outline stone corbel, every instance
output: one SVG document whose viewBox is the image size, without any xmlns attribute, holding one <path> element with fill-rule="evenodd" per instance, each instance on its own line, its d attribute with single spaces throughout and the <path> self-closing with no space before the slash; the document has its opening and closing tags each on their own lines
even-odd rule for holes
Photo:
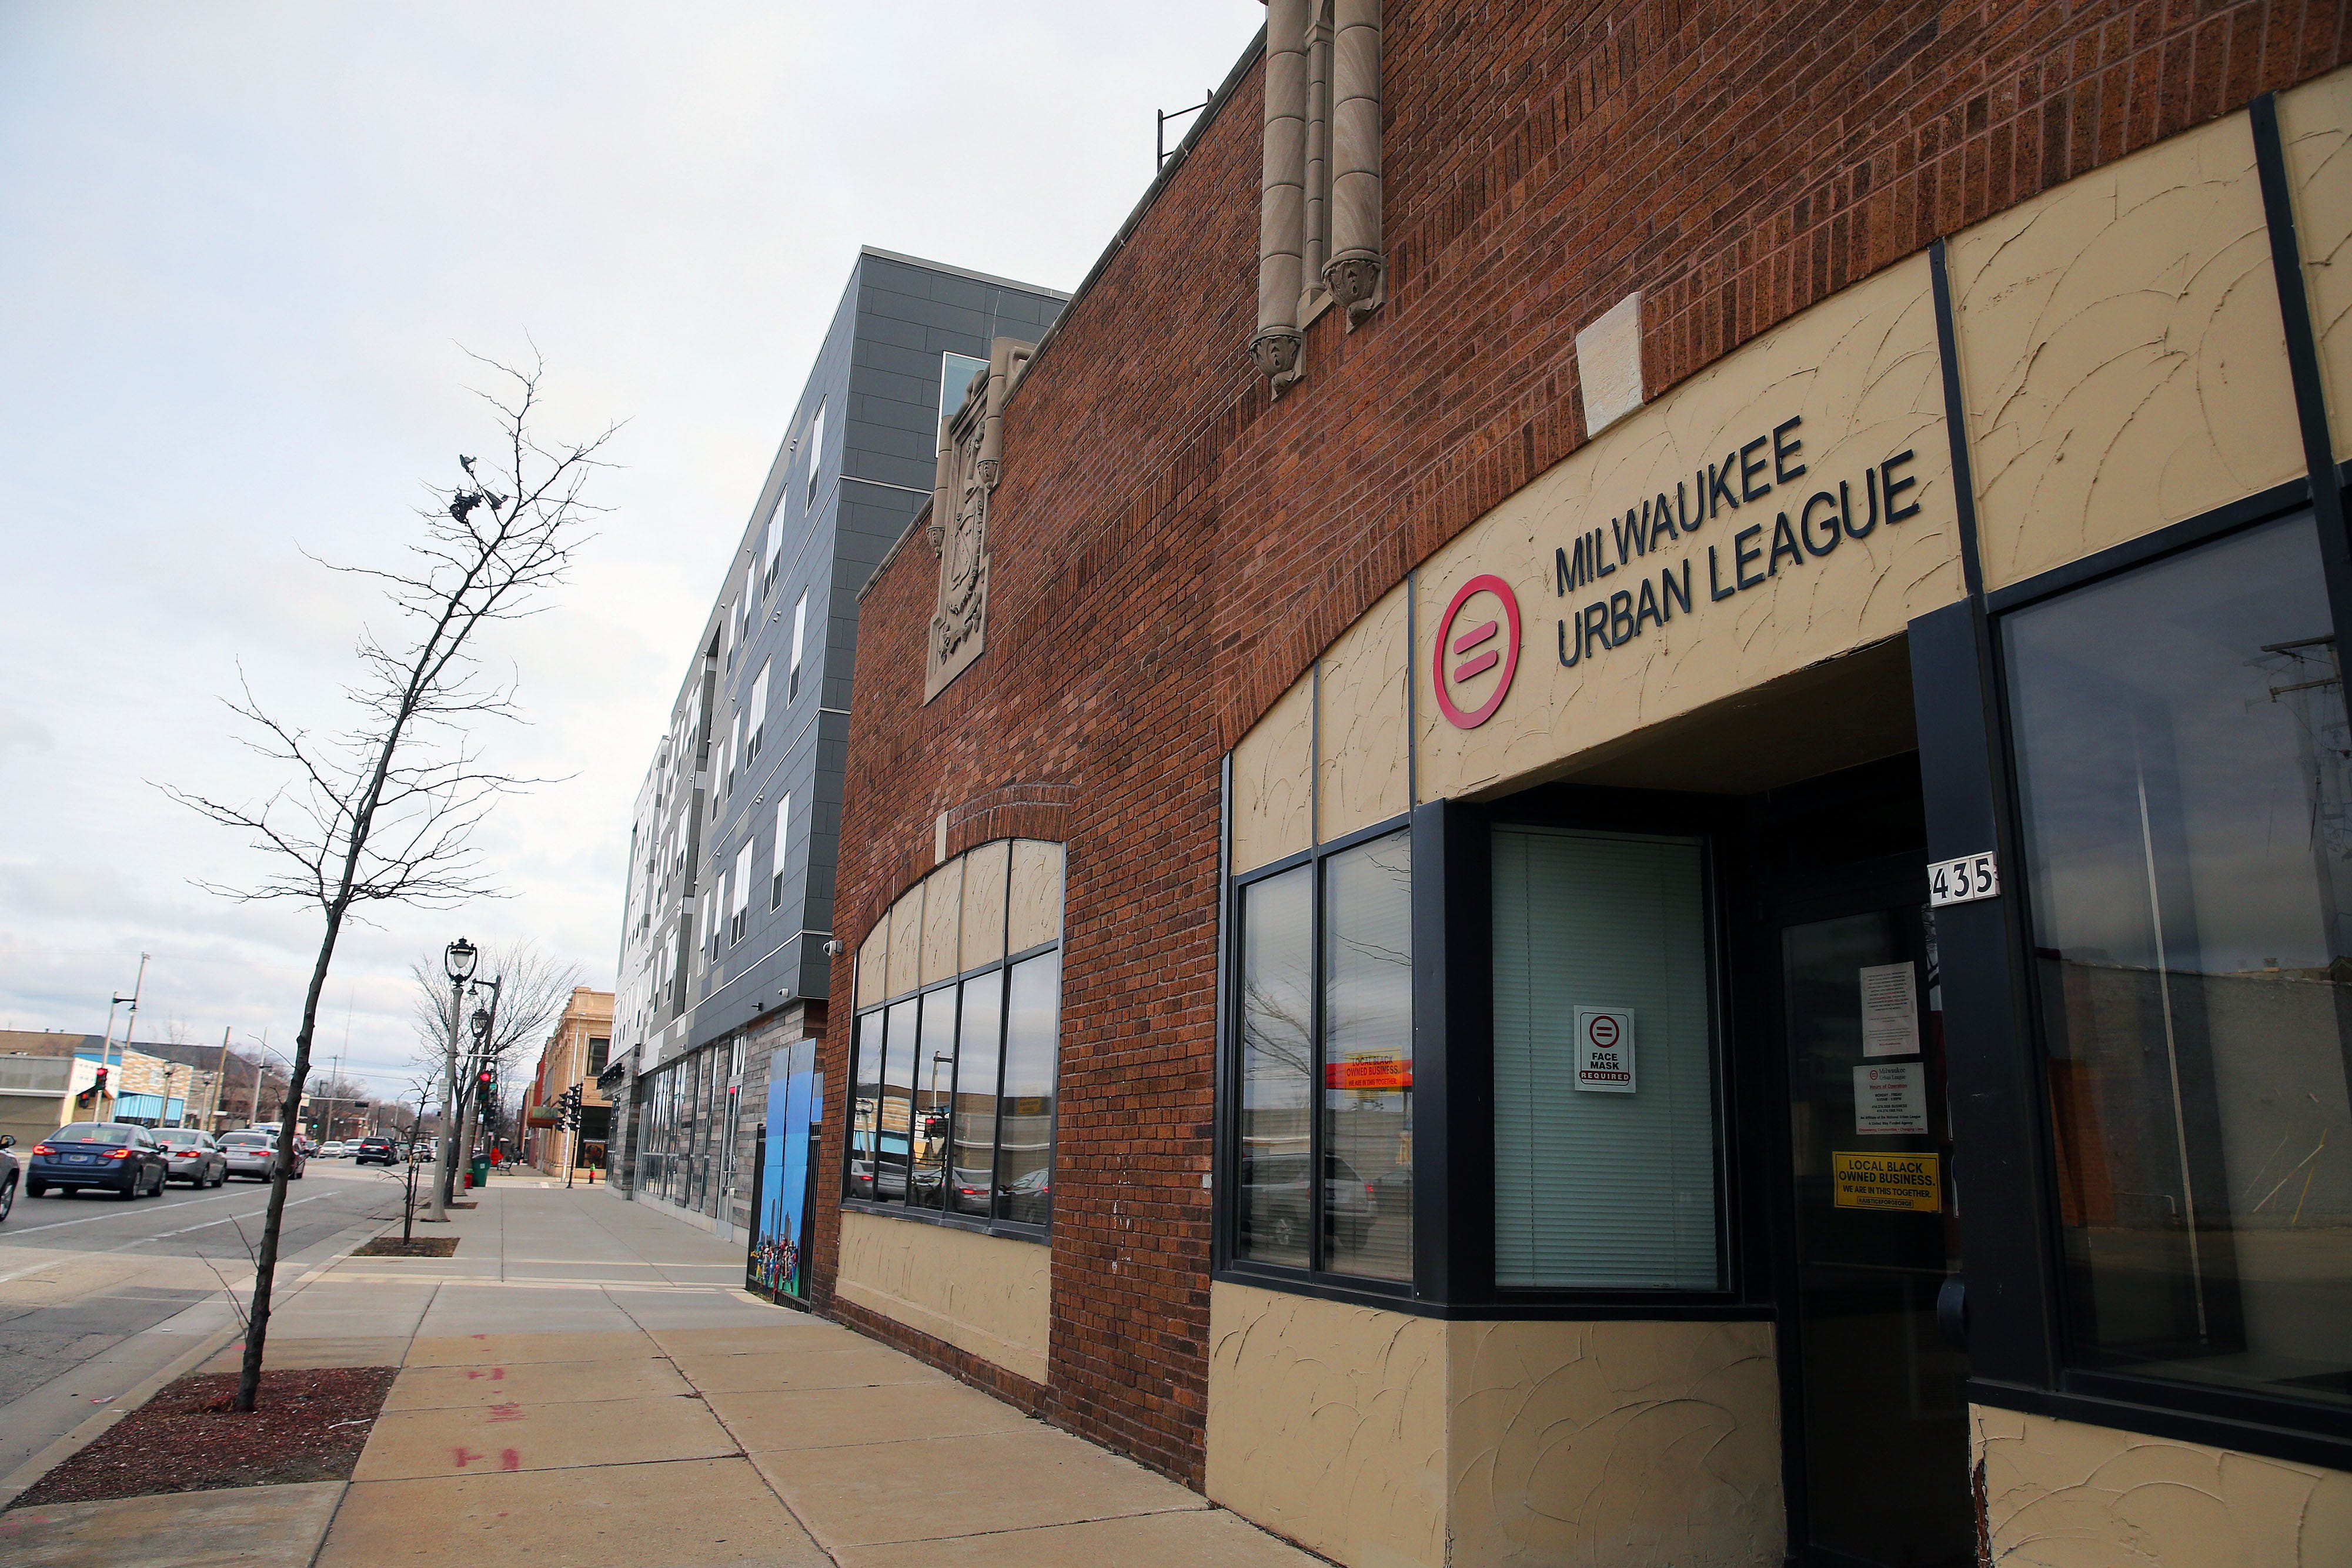
<svg viewBox="0 0 2352 1568">
<path fill-rule="evenodd" d="M 1332 79 L 1332 131 L 1331 254 L 1324 267 L 1324 280 L 1335 300 L 1347 308 L 1350 330 L 1383 300 L 1385 277 L 1381 225 L 1381 18 L 1379 0 L 1335 0 Z"/>
</svg>

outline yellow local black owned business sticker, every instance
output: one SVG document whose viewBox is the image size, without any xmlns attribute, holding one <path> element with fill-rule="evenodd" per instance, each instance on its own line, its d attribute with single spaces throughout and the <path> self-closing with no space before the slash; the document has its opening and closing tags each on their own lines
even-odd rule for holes
<svg viewBox="0 0 2352 1568">
<path fill-rule="evenodd" d="M 1832 1152 L 1835 1207 L 1935 1213 L 1941 1211 L 1940 1155 L 1934 1153 Z"/>
</svg>

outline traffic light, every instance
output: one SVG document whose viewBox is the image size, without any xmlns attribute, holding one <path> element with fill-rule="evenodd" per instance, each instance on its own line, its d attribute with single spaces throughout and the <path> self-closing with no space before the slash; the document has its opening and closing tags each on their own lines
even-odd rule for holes
<svg viewBox="0 0 2352 1568">
<path fill-rule="evenodd" d="M 109 1067 L 100 1064 L 96 1070 L 95 1077 L 91 1085 L 79 1092 L 76 1097 L 77 1106 L 88 1107 L 96 1103 L 100 1097 L 108 1092 Z"/>
<path fill-rule="evenodd" d="M 556 1104 L 560 1113 L 562 1126 L 568 1131 L 578 1131 L 582 1125 L 583 1088 L 575 1083 L 564 1090 L 557 1098 Z"/>
</svg>

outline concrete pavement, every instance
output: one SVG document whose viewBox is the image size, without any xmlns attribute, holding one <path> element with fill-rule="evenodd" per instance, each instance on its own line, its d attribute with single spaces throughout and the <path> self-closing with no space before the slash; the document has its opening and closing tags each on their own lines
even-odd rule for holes
<svg viewBox="0 0 2352 1568">
<path fill-rule="evenodd" d="M 397 1364 L 403 1367 L 348 1486 L 259 1488 L 0 1513 L 0 1558 L 30 1563 L 110 1563 L 141 1552 L 206 1563 L 222 1510 L 251 1511 L 265 1493 L 282 1494 L 270 1530 L 238 1544 L 240 1563 L 344 1568 L 394 1563 L 469 1568 L 483 1562 L 683 1568 L 740 1563 L 1049 1568 L 1305 1568 L 1318 1560 L 1255 1530 L 1171 1481 L 1057 1430 L 841 1326 L 759 1301 L 740 1290 L 741 1249 L 607 1194 L 525 1180 L 493 1183 L 478 1209 L 454 1217 L 459 1252 L 446 1260 L 345 1259 L 281 1309 L 269 1345 L 269 1365 Z"/>
</svg>

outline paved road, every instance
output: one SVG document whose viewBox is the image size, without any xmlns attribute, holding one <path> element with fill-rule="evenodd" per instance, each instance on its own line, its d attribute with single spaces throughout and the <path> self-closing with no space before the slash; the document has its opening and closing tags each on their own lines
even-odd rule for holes
<svg viewBox="0 0 2352 1568">
<path fill-rule="evenodd" d="M 262 1184 L 235 1182 L 211 1192 L 172 1186 L 163 1197 L 127 1202 L 100 1193 L 20 1199 L 0 1231 L 0 1474 L 44 1432 L 53 1436 L 69 1415 L 120 1393 L 194 1342 L 186 1337 L 232 1322 L 231 1298 L 250 1295 L 251 1260 L 269 1193 Z M 306 1254 L 326 1255 L 340 1234 L 383 1216 L 398 1217 L 402 1189 L 377 1166 L 360 1172 L 340 1162 L 320 1162 L 290 1187 L 280 1249 L 282 1284 L 298 1275 Z M 176 1333 L 128 1344 L 134 1335 L 166 1323 Z"/>
</svg>

